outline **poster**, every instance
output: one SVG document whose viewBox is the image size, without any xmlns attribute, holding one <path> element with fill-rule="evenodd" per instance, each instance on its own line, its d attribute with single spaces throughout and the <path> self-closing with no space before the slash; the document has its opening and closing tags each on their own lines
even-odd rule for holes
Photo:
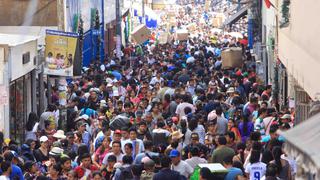
<svg viewBox="0 0 320 180">
<path fill-rule="evenodd" d="M 46 45 L 45 58 L 44 73 L 49 75 L 64 76 L 72 76 L 78 74 L 74 72 L 74 68 L 81 68 L 81 64 L 78 63 L 80 58 L 79 54 L 78 43 L 78 33 L 73 33 L 51 30 L 46 30 Z M 74 67 L 75 64 L 78 67 Z"/>
</svg>

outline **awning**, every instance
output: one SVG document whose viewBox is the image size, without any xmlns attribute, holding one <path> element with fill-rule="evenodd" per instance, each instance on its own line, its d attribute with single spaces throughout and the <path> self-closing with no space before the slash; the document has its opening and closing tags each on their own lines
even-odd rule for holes
<svg viewBox="0 0 320 180">
<path fill-rule="evenodd" d="M 309 171 L 313 173 L 319 172 L 320 168 L 320 152 L 319 154 L 320 146 L 319 140 L 320 138 L 320 128 L 319 124 L 320 118 L 320 112 L 307 120 L 301 123 L 295 127 L 285 132 L 279 133 L 284 136 L 286 140 L 285 149 L 286 153 L 291 156 L 296 158 L 298 164 L 304 168 L 304 169 Z"/>
<path fill-rule="evenodd" d="M 225 26 L 228 25 L 234 24 L 236 22 L 244 16 L 248 14 L 247 13 L 249 8 L 249 6 L 245 6 L 243 7 L 237 12 L 227 19 L 224 24 Z"/>
</svg>

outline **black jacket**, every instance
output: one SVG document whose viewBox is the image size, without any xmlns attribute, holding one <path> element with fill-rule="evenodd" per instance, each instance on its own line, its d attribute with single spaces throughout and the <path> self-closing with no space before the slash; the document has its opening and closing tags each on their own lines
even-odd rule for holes
<svg viewBox="0 0 320 180">
<path fill-rule="evenodd" d="M 159 172 L 154 175 L 153 180 L 186 180 L 186 178 L 184 176 L 180 175 L 180 173 L 176 171 L 172 170 L 168 168 L 166 168 L 159 171 Z"/>
</svg>

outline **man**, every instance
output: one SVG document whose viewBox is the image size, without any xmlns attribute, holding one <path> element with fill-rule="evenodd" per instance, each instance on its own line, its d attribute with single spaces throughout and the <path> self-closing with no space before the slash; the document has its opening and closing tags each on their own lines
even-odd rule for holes
<svg viewBox="0 0 320 180">
<path fill-rule="evenodd" d="M 11 151 L 6 151 L 4 154 L 4 160 L 10 163 L 11 163 L 11 170 L 9 171 L 10 173 L 10 179 L 18 178 L 18 179 L 22 180 L 24 179 L 23 174 L 21 168 L 13 163 L 13 160 L 15 156 L 13 152 Z"/>
<path fill-rule="evenodd" d="M 144 151 L 144 148 L 143 141 L 139 139 L 137 139 L 137 130 L 133 127 L 129 129 L 129 140 L 123 141 L 124 144 L 131 143 L 133 147 L 133 157 L 134 157 L 138 154 Z M 123 153 L 125 150 L 126 149 L 122 149 Z"/>
<path fill-rule="evenodd" d="M 12 169 L 11 163 L 9 161 L 5 161 L 1 163 L 1 167 L 2 175 L 0 176 L 0 180 L 10 180 L 11 178 L 10 176 Z M 22 178 L 23 180 L 23 177 Z"/>
<path fill-rule="evenodd" d="M 235 136 L 234 132 L 230 131 L 227 131 L 226 136 L 225 136 L 227 140 L 227 146 L 231 148 L 236 152 L 237 148 L 236 149 Z"/>
<path fill-rule="evenodd" d="M 192 147 L 198 147 L 200 151 L 200 157 L 206 157 L 207 153 L 209 152 L 209 148 L 203 144 L 202 145 L 199 141 L 199 137 L 198 133 L 192 133 L 191 136 L 191 143 L 188 145 L 183 149 L 183 153 L 182 155 L 183 159 L 188 159 L 188 155 Z"/>
<path fill-rule="evenodd" d="M 85 179 L 89 178 L 90 180 L 90 177 L 93 172 L 98 170 L 98 168 L 92 164 L 91 163 L 91 158 L 90 154 L 86 153 L 79 156 L 81 164 L 77 167 L 76 166 L 75 170 L 74 170 L 77 175 L 77 177 L 81 179 L 81 178 L 85 178 Z"/>
<path fill-rule="evenodd" d="M 150 133 L 147 128 L 147 125 L 145 121 L 141 121 L 138 126 L 137 134 L 137 138 L 143 141 L 146 140 L 152 140 L 152 137 Z"/>
<path fill-rule="evenodd" d="M 259 109 L 258 113 L 258 117 L 255 121 L 254 126 L 254 130 L 260 132 L 261 136 L 265 136 L 265 125 L 263 119 L 267 117 L 267 110 L 266 108 L 262 108 L 260 109 Z"/>
<path fill-rule="evenodd" d="M 161 76 L 161 71 L 157 71 L 156 77 L 153 77 L 150 82 L 150 85 L 153 86 L 157 83 L 160 83 L 161 86 L 162 84 L 164 81 L 164 80 Z"/>
<path fill-rule="evenodd" d="M 161 165 L 162 169 L 157 173 L 154 175 L 153 180 L 181 180 L 186 179 L 185 177 L 181 175 L 176 171 L 170 169 L 171 163 L 171 159 L 169 157 L 165 156 L 161 158 Z"/>
<path fill-rule="evenodd" d="M 180 152 L 177 150 L 173 149 L 170 153 L 169 157 L 171 158 L 172 162 L 171 169 L 176 171 L 180 173 L 180 175 L 182 175 L 186 177 L 188 179 L 191 175 L 193 173 L 193 169 L 189 164 L 182 160 L 181 161 Z"/>
<path fill-rule="evenodd" d="M 54 121 L 52 122 L 56 123 L 56 119 L 55 116 L 56 118 L 55 112 L 57 109 L 55 105 L 51 104 L 49 104 L 46 111 L 41 114 L 39 124 L 39 130 L 44 130 L 45 128 L 45 124 L 43 123 L 47 120 Z"/>
<path fill-rule="evenodd" d="M 192 147 L 189 153 L 189 157 L 191 157 L 185 161 L 188 164 L 193 168 L 191 169 L 195 169 L 198 164 L 207 163 L 207 160 L 203 158 L 201 158 L 199 157 L 200 153 L 200 151 L 198 147 Z"/>
<path fill-rule="evenodd" d="M 131 167 L 133 160 L 134 159 L 130 156 L 125 155 L 124 157 L 123 155 L 122 161 L 123 163 L 121 167 L 117 169 L 116 170 L 114 178 L 116 180 L 128 179 L 132 179 L 133 178 L 132 169 L 132 165 Z"/>
<path fill-rule="evenodd" d="M 62 170 L 62 174 L 67 177 L 69 172 L 72 168 L 71 163 L 71 159 L 70 157 L 66 155 L 62 155 L 61 159 L 60 160 Z"/>
<path fill-rule="evenodd" d="M 86 144 L 88 148 L 89 150 L 90 148 L 90 141 L 91 137 L 89 133 L 89 132 L 86 131 L 87 123 L 86 123 L 82 121 L 78 122 L 78 133 L 79 131 L 82 136 L 82 143 Z"/>
<path fill-rule="evenodd" d="M 216 128 L 217 134 L 226 134 L 227 128 L 228 120 L 222 116 L 222 112 L 223 112 L 222 108 L 220 106 L 216 108 L 217 122 L 217 130 Z"/>
<path fill-rule="evenodd" d="M 153 137 L 153 139 L 152 137 L 155 146 L 157 146 L 161 144 L 163 144 L 167 145 L 167 140 L 170 135 L 170 132 L 169 131 L 165 129 L 165 123 L 162 121 L 158 121 L 157 126 L 157 128 L 152 131 Z"/>
<path fill-rule="evenodd" d="M 272 90 L 272 85 L 267 85 L 261 96 L 262 100 L 268 101 L 270 98 Z"/>
<path fill-rule="evenodd" d="M 243 178 L 243 173 L 241 169 L 237 168 L 232 166 L 233 162 L 233 156 L 229 156 L 225 157 L 223 161 L 223 165 L 228 171 L 228 172 L 224 179 L 227 180 L 233 180 Z"/>
<path fill-rule="evenodd" d="M 218 146 L 214 151 L 212 154 L 212 163 L 218 163 L 222 164 L 225 157 L 230 156 L 234 156 L 235 154 L 234 150 L 226 146 L 227 142 L 226 138 L 223 136 L 221 135 L 216 138 L 216 142 Z"/>
<path fill-rule="evenodd" d="M 176 115 L 175 114 L 178 104 L 179 105 L 181 101 L 181 95 L 179 94 L 174 94 L 173 98 L 174 100 L 170 102 L 169 107 L 169 112 L 170 116 Z"/>
<path fill-rule="evenodd" d="M 154 156 L 159 156 L 159 153 L 152 152 L 153 148 L 153 144 L 152 141 L 144 141 L 145 152 L 141 153 L 140 153 L 135 157 L 134 164 L 141 164 L 141 160 L 145 157 L 149 157 L 150 158 Z"/>
<path fill-rule="evenodd" d="M 118 141 L 113 141 L 112 145 L 112 149 L 111 152 L 107 153 L 102 162 L 104 168 L 107 164 L 108 166 L 108 158 L 110 155 L 114 155 L 117 159 L 117 162 L 122 162 L 122 159 L 124 155 L 121 152 L 121 143 Z"/>
<path fill-rule="evenodd" d="M 183 102 L 178 105 L 176 109 L 176 112 L 175 113 L 179 116 L 179 120 L 180 119 L 184 116 L 186 115 L 184 111 L 185 108 L 187 107 L 191 108 L 192 112 L 193 113 L 194 113 L 196 109 L 195 108 L 193 105 L 193 104 L 188 103 L 188 95 L 184 94 L 182 98 Z"/>
<path fill-rule="evenodd" d="M 66 135 L 68 142 L 68 144 L 67 151 L 71 151 L 76 152 L 78 151 L 78 145 L 74 143 L 74 138 L 75 140 L 74 133 L 72 132 L 68 132 Z"/>
<path fill-rule="evenodd" d="M 143 164 L 144 170 L 142 172 L 141 176 L 141 180 L 152 180 L 152 179 L 154 175 L 155 166 L 155 162 L 149 158 L 147 158 Z"/>
</svg>

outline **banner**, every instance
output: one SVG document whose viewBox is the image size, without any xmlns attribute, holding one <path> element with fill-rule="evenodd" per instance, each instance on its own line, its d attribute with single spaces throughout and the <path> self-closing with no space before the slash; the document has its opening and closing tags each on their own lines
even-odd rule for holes
<svg viewBox="0 0 320 180">
<path fill-rule="evenodd" d="M 81 61 L 80 54 L 78 46 L 78 33 L 61 32 L 63 31 L 46 30 L 46 44 L 44 73 L 49 75 L 64 76 L 70 76 L 79 75 L 79 71 L 77 69 L 81 68 Z"/>
</svg>

